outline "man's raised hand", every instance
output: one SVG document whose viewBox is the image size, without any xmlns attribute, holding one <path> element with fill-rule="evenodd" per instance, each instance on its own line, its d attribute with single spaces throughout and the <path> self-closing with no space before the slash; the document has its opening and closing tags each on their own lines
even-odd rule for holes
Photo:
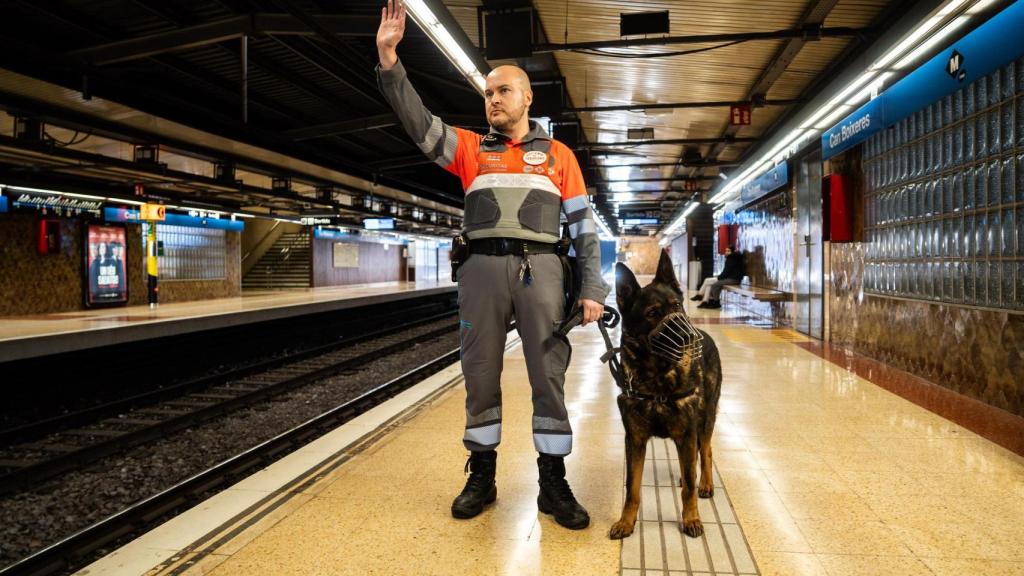
<svg viewBox="0 0 1024 576">
<path fill-rule="evenodd" d="M 396 48 L 404 36 L 406 15 L 406 9 L 402 0 L 388 0 L 387 4 L 382 10 L 382 16 L 376 39 L 381 68 L 386 70 L 392 68 L 397 62 L 398 58 Z"/>
</svg>

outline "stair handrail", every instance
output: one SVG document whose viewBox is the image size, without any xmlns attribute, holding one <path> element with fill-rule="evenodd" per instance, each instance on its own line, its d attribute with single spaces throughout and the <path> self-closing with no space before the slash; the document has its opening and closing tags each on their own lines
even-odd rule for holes
<svg viewBox="0 0 1024 576">
<path fill-rule="evenodd" d="M 266 240 L 282 222 L 280 221 L 275 221 L 271 227 L 252 247 L 246 254 L 242 256 L 241 262 L 243 262 L 265 242 Z"/>
</svg>

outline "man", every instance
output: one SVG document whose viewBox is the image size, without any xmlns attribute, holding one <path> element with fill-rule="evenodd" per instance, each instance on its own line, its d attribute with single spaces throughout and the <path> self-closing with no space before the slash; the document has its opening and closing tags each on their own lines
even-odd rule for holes
<svg viewBox="0 0 1024 576">
<path fill-rule="evenodd" d="M 697 308 L 704 308 L 717 309 L 721 308 L 720 297 L 723 286 L 728 285 L 739 285 L 746 274 L 745 269 L 745 260 L 743 254 L 735 251 L 735 246 L 731 245 L 726 248 L 726 257 L 723 271 L 716 277 L 710 277 L 706 279 L 700 289 L 700 293 L 691 298 L 692 301 L 703 301 Z"/>
<path fill-rule="evenodd" d="M 580 169 L 571 149 L 552 139 L 527 114 L 533 97 L 527 74 L 517 66 L 499 66 L 486 77 L 485 114 L 492 131 L 485 136 L 447 125 L 425 108 L 408 79 L 395 50 L 405 31 L 405 8 L 401 0 L 387 0 L 377 37 L 379 86 L 412 139 L 431 160 L 459 177 L 466 192 L 464 226 L 471 255 L 458 270 L 462 358 L 467 393 L 464 444 L 471 453 L 468 464 L 471 474 L 461 494 L 451 504 L 455 518 L 472 518 L 496 498 L 495 469 L 501 430 L 500 376 L 507 327 L 514 316 L 522 342 L 533 398 L 533 437 L 538 456 L 540 492 L 537 503 L 543 513 L 552 513 L 559 524 L 574 530 L 590 525 L 587 511 L 577 502 L 565 478 L 564 457 L 571 452 L 572 434 L 564 403 L 564 377 L 570 354 L 569 343 L 551 336 L 564 315 L 563 267 L 554 247 L 560 236 L 560 212 L 566 217 L 582 277 L 581 305 L 584 324 L 600 319 L 609 288 L 601 279 L 599 241 Z"/>
</svg>

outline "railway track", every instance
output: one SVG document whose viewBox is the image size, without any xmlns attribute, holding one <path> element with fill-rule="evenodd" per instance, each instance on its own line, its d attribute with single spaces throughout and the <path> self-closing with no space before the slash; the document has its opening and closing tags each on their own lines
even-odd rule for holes
<svg viewBox="0 0 1024 576">
<path fill-rule="evenodd" d="M 458 324 L 445 321 L 455 316 L 450 312 L 369 333 L 347 341 L 320 346 L 226 372 L 138 395 L 83 411 L 90 415 L 117 414 L 80 427 L 69 427 L 84 420 L 86 416 L 79 412 L 34 425 L 31 431 L 24 429 L 6 432 L 8 438 L 23 437 L 30 432 L 43 438 L 6 447 L 0 462 L 0 495 L 16 492 L 72 470 L 79 469 L 103 458 L 158 439 L 214 418 L 266 400 L 309 383 L 351 371 L 376 359 L 455 331 Z"/>
<path fill-rule="evenodd" d="M 1 570 L 0 576 L 26 575 L 43 576 L 65 572 L 70 568 L 80 565 L 98 550 L 122 538 L 145 529 L 176 508 L 191 505 L 204 495 L 225 485 L 333 429 L 392 397 L 428 376 L 458 360 L 459 352 L 457 348 L 370 390 L 355 398 L 185 480 L 155 495 L 142 499 L 126 509 L 86 528 Z"/>
</svg>

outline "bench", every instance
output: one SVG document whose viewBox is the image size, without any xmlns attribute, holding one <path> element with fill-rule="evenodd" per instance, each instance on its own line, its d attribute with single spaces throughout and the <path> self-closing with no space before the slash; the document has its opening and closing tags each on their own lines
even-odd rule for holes
<svg viewBox="0 0 1024 576">
<path fill-rule="evenodd" d="M 755 300 L 768 302 L 777 301 L 785 301 L 791 299 L 791 294 L 787 292 L 772 289 L 756 287 L 749 284 L 741 284 L 739 285 L 724 285 L 723 289 Z"/>
</svg>

